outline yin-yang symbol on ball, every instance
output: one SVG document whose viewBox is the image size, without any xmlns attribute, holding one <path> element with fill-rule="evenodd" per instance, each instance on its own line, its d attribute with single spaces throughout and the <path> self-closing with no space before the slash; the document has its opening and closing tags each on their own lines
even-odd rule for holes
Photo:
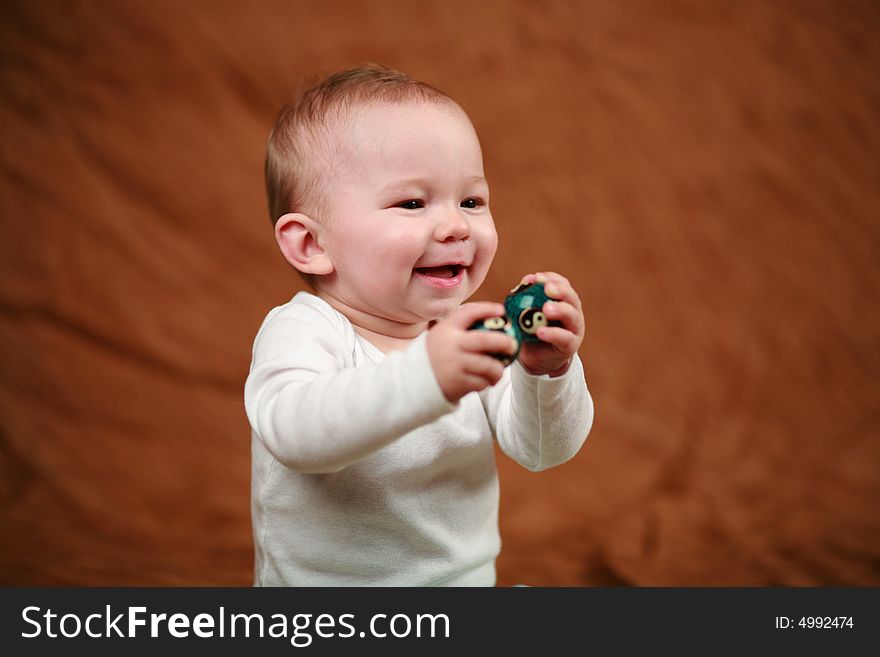
<svg viewBox="0 0 880 657">
<path fill-rule="evenodd" d="M 530 335 L 536 335 L 540 328 L 548 325 L 548 321 L 543 311 L 539 308 L 527 308 L 520 314 L 518 322 L 522 331 Z"/>
<path fill-rule="evenodd" d="M 490 330 L 503 330 L 507 322 L 506 318 L 502 317 L 491 317 L 483 320 L 483 327 Z"/>
</svg>

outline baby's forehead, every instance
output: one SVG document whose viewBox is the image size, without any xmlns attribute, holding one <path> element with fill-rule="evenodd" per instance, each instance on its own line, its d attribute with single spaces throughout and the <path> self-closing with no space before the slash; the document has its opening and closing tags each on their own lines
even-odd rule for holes
<svg viewBox="0 0 880 657">
<path fill-rule="evenodd" d="M 461 107 L 451 99 L 442 97 L 428 100 L 420 99 L 396 101 L 373 101 L 352 103 L 327 114 L 324 123 L 324 129 L 329 137 L 344 143 L 363 139 L 363 129 L 373 127 L 376 122 L 390 119 L 394 121 L 404 117 L 408 121 L 426 123 L 439 112 L 455 114 L 470 124 L 470 119 Z"/>
<path fill-rule="evenodd" d="M 472 166 L 481 176 L 482 166 L 478 139 L 468 116 L 458 104 L 451 100 L 447 102 L 429 101 L 374 102 L 350 105 L 326 115 L 322 125 L 312 132 L 309 157 L 313 183 L 324 192 L 348 176 L 372 176 L 378 172 L 389 175 L 408 175 L 412 168 L 423 168 L 426 153 L 439 146 L 444 153 L 461 148 L 463 153 L 477 153 L 480 161 Z"/>
<path fill-rule="evenodd" d="M 438 99 L 386 102 L 373 102 L 353 105 L 328 118 L 325 128 L 325 147 L 334 156 L 344 155 L 356 160 L 368 150 L 385 143 L 391 136 L 414 128 L 417 133 L 425 129 L 435 133 L 445 130 L 443 126 L 449 126 L 448 116 L 458 126 L 465 124 L 467 130 L 474 131 L 473 126 L 468 116 L 460 106 L 450 99 Z"/>
</svg>

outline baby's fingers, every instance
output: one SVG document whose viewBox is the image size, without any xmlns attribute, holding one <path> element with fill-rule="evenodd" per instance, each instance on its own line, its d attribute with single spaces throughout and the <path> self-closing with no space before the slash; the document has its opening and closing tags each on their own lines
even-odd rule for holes
<svg viewBox="0 0 880 657">
<path fill-rule="evenodd" d="M 570 356 L 574 354 L 580 345 L 581 339 L 578 335 L 565 328 L 545 326 L 539 329 L 537 334 L 540 340 L 553 346 L 557 352 Z"/>
<path fill-rule="evenodd" d="M 466 375 L 470 377 L 477 377 L 485 382 L 489 385 L 493 385 L 499 381 L 502 377 L 504 372 L 504 365 L 496 359 L 489 356 L 475 354 L 467 358 L 464 363 L 464 370 Z"/>
<path fill-rule="evenodd" d="M 578 335 L 582 335 L 584 330 L 582 313 L 570 303 L 561 301 L 549 301 L 543 305 L 543 311 L 548 320 L 561 322 L 565 328 Z"/>
<path fill-rule="evenodd" d="M 555 300 L 568 302 L 579 311 L 582 308 L 580 299 L 569 280 L 562 276 L 554 272 L 540 272 L 535 275 L 538 282 L 544 283 L 544 289 L 546 294 L 550 297 Z"/>
<path fill-rule="evenodd" d="M 514 339 L 507 334 L 495 331 L 474 330 L 469 332 L 462 338 L 461 347 L 466 351 L 474 353 L 495 353 L 514 354 L 519 346 Z"/>
</svg>

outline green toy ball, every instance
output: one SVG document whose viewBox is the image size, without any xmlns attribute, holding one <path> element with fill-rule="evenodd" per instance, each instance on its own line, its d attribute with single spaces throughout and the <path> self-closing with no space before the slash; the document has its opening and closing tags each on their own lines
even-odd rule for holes
<svg viewBox="0 0 880 657">
<path fill-rule="evenodd" d="M 486 330 L 502 332 L 513 338 L 517 344 L 516 354 L 493 353 L 491 355 L 499 360 L 506 366 L 513 362 L 518 356 L 523 342 L 541 342 L 536 333 L 541 326 L 561 326 L 561 322 L 548 320 L 543 312 L 543 304 L 552 299 L 545 294 L 543 282 L 517 285 L 504 299 L 505 316 L 491 317 L 476 322 L 469 327 L 472 330 Z"/>
<path fill-rule="evenodd" d="M 517 345 L 516 351 L 512 354 L 506 353 L 491 353 L 490 355 L 502 362 L 503 365 L 507 366 L 515 360 L 519 353 L 521 342 L 516 331 L 510 321 L 506 316 L 497 316 L 483 319 L 476 322 L 469 327 L 472 330 L 483 330 L 501 332 L 506 334 L 515 340 Z"/>
<path fill-rule="evenodd" d="M 508 294 L 504 301 L 505 311 L 519 334 L 520 342 L 541 342 L 537 335 L 538 329 L 544 326 L 562 326 L 559 321 L 547 319 L 543 311 L 544 304 L 552 299 L 545 292 L 543 283 L 533 283 L 518 285 Z"/>
</svg>

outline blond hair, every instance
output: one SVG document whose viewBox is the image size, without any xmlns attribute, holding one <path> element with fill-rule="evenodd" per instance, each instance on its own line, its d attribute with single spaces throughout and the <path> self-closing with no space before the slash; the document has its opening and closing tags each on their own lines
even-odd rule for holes
<svg viewBox="0 0 880 657">
<path fill-rule="evenodd" d="M 298 98 L 282 107 L 277 115 L 268 138 L 265 165 L 265 182 L 270 219 L 274 225 L 281 216 L 290 212 L 316 212 L 322 207 L 321 184 L 322 174 L 327 175 L 334 164 L 328 151 L 331 144 L 333 126 L 355 107 L 376 103 L 435 102 L 456 104 L 450 97 L 428 84 L 415 80 L 400 72 L 380 65 L 371 64 L 335 73 L 309 89 Z"/>
</svg>

